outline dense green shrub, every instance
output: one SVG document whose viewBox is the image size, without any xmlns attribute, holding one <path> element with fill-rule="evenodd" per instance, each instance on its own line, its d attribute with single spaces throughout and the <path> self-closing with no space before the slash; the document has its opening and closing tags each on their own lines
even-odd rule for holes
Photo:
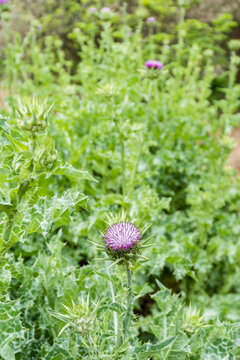
<svg viewBox="0 0 240 360">
<path fill-rule="evenodd" d="M 206 44 L 210 37 L 197 35 L 189 41 L 188 24 L 182 18 L 174 42 L 169 44 L 169 34 L 162 33 L 144 38 L 141 23 L 129 27 L 128 21 L 116 25 L 113 13 L 106 13 L 90 26 L 81 24 L 68 34 L 80 59 L 77 65 L 66 59 L 62 42 L 56 35 L 40 38 L 38 27 L 34 25 L 23 41 L 15 34 L 15 41 L 7 43 L 4 61 L 6 73 L 5 83 L 9 90 L 8 106 L 0 121 L 0 244 L 1 256 L 0 289 L 0 356 L 4 359 L 199 359 L 238 359 L 240 353 L 239 342 L 239 212 L 239 182 L 234 171 L 225 164 L 234 144 L 229 136 L 233 127 L 239 124 L 239 85 L 234 83 L 239 59 L 236 54 L 238 43 L 229 43 L 229 67 L 221 69 L 222 87 L 213 92 L 213 83 L 216 77 L 219 50 L 218 34 L 223 41 L 225 28 Z M 108 268 L 108 259 L 86 240 L 102 245 L 103 239 L 98 230 L 104 226 L 106 212 L 118 213 L 122 208 L 142 226 L 152 224 L 147 233 L 152 239 L 152 246 L 143 251 L 144 259 L 134 264 L 134 311 L 136 315 L 129 340 L 116 349 L 114 338 L 113 313 L 118 315 L 120 324 L 125 311 L 126 279 L 122 266 Z M 33 95 L 40 101 L 48 97 L 49 104 L 54 103 L 48 129 L 37 126 L 24 105 L 18 107 L 17 96 L 26 97 Z M 163 70 L 147 70 L 143 63 L 150 59 L 157 59 L 164 63 Z M 38 104 L 33 101 L 31 115 L 38 110 Z M 232 25 L 226 17 L 226 28 Z"/>
</svg>

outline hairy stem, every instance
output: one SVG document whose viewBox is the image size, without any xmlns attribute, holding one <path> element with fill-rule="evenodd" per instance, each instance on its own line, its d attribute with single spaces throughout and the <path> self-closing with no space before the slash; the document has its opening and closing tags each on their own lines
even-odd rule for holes
<svg viewBox="0 0 240 360">
<path fill-rule="evenodd" d="M 234 51 L 232 51 L 231 54 L 230 66 L 228 85 L 229 88 L 232 89 L 235 83 L 237 72 L 237 66 L 235 65 L 233 60 L 236 55 L 236 52 Z"/>
<path fill-rule="evenodd" d="M 115 116 L 114 111 L 114 103 L 112 100 L 112 119 L 114 122 L 119 135 L 121 150 L 121 159 L 122 177 L 122 192 L 124 196 L 125 194 L 126 185 L 125 172 L 125 152 L 124 137 L 118 124 L 118 122 Z"/>
<path fill-rule="evenodd" d="M 130 323 L 132 316 L 132 275 L 129 263 L 128 261 L 126 265 L 127 277 L 127 286 L 128 290 L 127 301 L 127 308 L 125 317 L 123 323 L 123 331 L 124 339 L 126 340 L 130 330 L 129 327 L 130 327 Z"/>
<path fill-rule="evenodd" d="M 166 314 L 164 314 L 163 319 L 163 340 L 166 340 L 167 336 L 167 321 Z"/>
<path fill-rule="evenodd" d="M 136 158 L 131 175 L 130 179 L 129 186 L 128 194 L 131 195 L 134 185 L 134 181 L 136 173 L 137 173 L 138 167 L 142 152 L 144 141 L 145 139 L 143 134 L 142 136 L 141 134 L 138 148 L 138 152 Z M 151 107 L 152 89 L 153 85 L 153 81 L 154 80 L 150 79 L 148 91 L 147 106 L 147 126 L 149 131 L 150 125 L 150 121 Z"/>
<path fill-rule="evenodd" d="M 92 336 L 89 334 L 87 338 L 89 342 L 90 346 L 92 350 L 92 353 L 95 355 L 99 356 L 99 352 L 95 342 L 93 340 Z"/>
<path fill-rule="evenodd" d="M 148 130 L 150 130 L 150 121 L 151 107 L 152 91 L 153 84 L 153 80 L 151 79 L 150 79 L 148 92 L 147 105 L 147 118 Z"/>
<path fill-rule="evenodd" d="M 119 328 L 118 319 L 118 315 L 114 310 L 113 315 L 114 328 L 115 340 L 115 344 L 118 348 L 119 340 Z M 111 293 L 112 298 L 112 302 L 115 303 L 115 297 L 113 285 L 111 281 L 109 281 L 109 285 Z M 110 272 L 108 268 L 107 271 L 107 272 L 110 278 Z"/>
<path fill-rule="evenodd" d="M 114 119 L 116 126 L 117 129 L 119 134 L 121 150 L 121 159 L 122 177 L 122 192 L 124 196 L 125 194 L 126 185 L 125 174 L 125 154 L 124 139 L 121 131 L 119 127 L 116 119 Z"/>
<path fill-rule="evenodd" d="M 129 196 L 130 195 L 133 189 L 134 182 L 135 176 L 137 172 L 138 168 L 138 166 L 141 156 L 143 144 L 143 139 L 141 136 L 141 139 L 139 143 L 138 151 L 137 155 L 133 168 L 131 175 L 129 187 L 128 192 Z"/>
<path fill-rule="evenodd" d="M 122 175 L 122 190 L 124 196 L 125 194 L 126 185 L 125 176 L 125 152 L 124 141 L 122 133 L 120 133 L 121 150 L 121 159 Z"/>
</svg>

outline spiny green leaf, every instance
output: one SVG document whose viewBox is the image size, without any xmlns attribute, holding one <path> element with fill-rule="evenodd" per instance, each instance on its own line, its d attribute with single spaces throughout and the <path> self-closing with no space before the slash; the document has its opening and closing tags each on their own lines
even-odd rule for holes
<svg viewBox="0 0 240 360">
<path fill-rule="evenodd" d="M 154 344 L 148 343 L 135 348 L 134 351 L 139 357 L 141 359 L 147 359 L 148 357 L 160 352 L 161 351 L 167 348 L 172 344 L 175 342 L 177 337 L 172 337 L 158 344 Z"/>
<path fill-rule="evenodd" d="M 79 180 L 88 180 L 98 182 L 86 171 L 85 171 L 77 169 L 66 163 L 66 164 L 56 169 L 53 174 L 58 175 L 56 174 L 63 175 L 64 175 L 68 177 L 73 177 Z"/>
</svg>

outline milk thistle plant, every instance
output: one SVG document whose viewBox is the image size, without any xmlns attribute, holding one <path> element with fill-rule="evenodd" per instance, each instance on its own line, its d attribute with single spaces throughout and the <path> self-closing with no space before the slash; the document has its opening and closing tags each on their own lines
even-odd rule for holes
<svg viewBox="0 0 240 360">
<path fill-rule="evenodd" d="M 49 34 L 43 18 L 41 35 L 36 27 L 24 38 L 9 32 L 2 68 L 3 84 L 9 85 L 9 98 L 0 118 L 0 358 L 4 360 L 54 359 L 83 360 L 175 360 L 238 359 L 240 354 L 239 335 L 240 306 L 239 255 L 239 223 L 240 185 L 230 169 L 224 169 L 230 151 L 229 138 L 231 127 L 239 125 L 239 87 L 236 83 L 239 45 L 237 41 L 229 43 L 231 58 L 219 63 L 218 47 L 222 45 L 221 30 L 229 20 L 210 25 L 186 21 L 182 10 L 180 25 L 169 34 L 158 31 L 159 24 L 151 19 L 142 23 L 148 11 L 141 12 L 141 18 L 134 20 L 136 5 L 130 5 L 130 13 L 122 16 L 116 3 L 111 11 L 101 10 L 102 4 L 91 2 L 96 8 L 83 7 L 80 21 L 72 33 L 67 34 L 78 56 L 69 56 L 65 42 Z M 123 214 L 115 216 L 110 214 L 99 239 L 98 229 L 101 216 L 110 207 L 115 215 L 118 207 L 127 208 L 137 221 Z M 18 102 L 13 113 L 7 107 L 18 95 L 23 98 L 35 93 L 36 99 L 48 97 L 49 102 L 32 99 Z M 150 223 L 157 234 L 152 247 L 147 248 L 147 228 L 141 226 Z M 96 253 L 85 239 L 97 239 L 101 260 L 93 264 Z M 83 168 L 87 167 L 100 181 L 96 183 Z M 89 207 L 82 211 L 87 195 L 90 195 Z M 2 3 L 3 15 L 10 15 Z M 153 8 L 157 20 L 163 17 Z M 142 76 L 138 76 L 137 69 L 142 67 Z M 210 37 L 198 37 L 206 31 Z M 51 114 L 51 102 L 56 104 Z"/>
<path fill-rule="evenodd" d="M 71 178 L 81 179 L 81 176 L 88 178 L 87 172 L 83 172 L 74 168 L 67 163 L 63 163 L 56 152 L 54 140 L 47 134 L 48 118 L 53 105 L 48 106 L 46 101 L 42 102 L 35 99 L 28 99 L 24 101 L 19 101 L 15 108 L 14 121 L 18 124 L 15 127 L 10 123 L 8 118 L 0 117 L 0 163 L 2 168 L 6 169 L 1 177 L 0 190 L 0 211 L 4 214 L 2 219 L 4 226 L 2 234 L 3 242 L 0 241 L 0 256 L 4 254 L 13 244 L 26 238 L 27 234 L 34 232 L 39 232 L 46 236 L 51 228 L 54 219 L 61 218 L 61 212 L 64 208 L 66 212 L 71 201 L 74 210 L 74 203 L 76 204 L 84 198 L 76 188 L 67 190 L 60 198 L 56 194 L 48 197 L 42 192 L 42 188 L 46 185 L 45 181 L 53 175 L 64 175 Z M 35 224 L 31 223 L 35 217 Z M 55 204 L 52 202 L 55 196 Z"/>
<path fill-rule="evenodd" d="M 119 331 L 116 341 L 118 346 L 129 337 L 131 322 L 133 318 L 133 314 L 132 310 L 133 304 L 132 277 L 132 264 L 138 260 L 142 259 L 146 260 L 148 259 L 141 254 L 142 249 L 152 246 L 151 244 L 146 244 L 154 235 L 144 239 L 144 235 L 151 225 L 141 230 L 134 224 L 135 220 L 129 221 L 126 214 L 123 211 L 122 214 L 114 216 L 113 214 L 107 215 L 108 220 L 107 223 L 107 229 L 104 231 L 100 230 L 106 244 L 99 247 L 104 250 L 114 261 L 110 266 L 111 267 L 117 264 L 122 265 L 125 267 L 127 279 L 127 301 L 126 310 L 123 322 L 123 337 L 119 336 Z"/>
</svg>

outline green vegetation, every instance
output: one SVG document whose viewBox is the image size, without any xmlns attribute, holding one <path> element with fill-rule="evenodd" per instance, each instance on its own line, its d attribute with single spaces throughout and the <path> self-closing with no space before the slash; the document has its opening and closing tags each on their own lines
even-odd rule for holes
<svg viewBox="0 0 240 360">
<path fill-rule="evenodd" d="M 229 40 L 229 32 L 236 25 L 228 14 L 222 15 L 209 24 L 192 19 L 185 20 L 185 12 L 191 3 L 180 1 L 178 5 L 169 2 L 145 1 L 126 7 L 109 2 L 110 11 L 102 11 L 99 3 L 85 3 L 81 6 L 75 1 L 67 1 L 54 8 L 54 2 L 46 2 L 47 7 L 38 19 L 30 17 L 29 31 L 23 36 L 12 30 L 10 15 L 14 8 L 10 3 L 0 4 L 2 24 L 6 42 L 1 59 L 2 89 L 8 93 L 0 117 L 0 360 L 76 360 L 80 359 L 113 360 L 149 359 L 158 360 L 240 360 L 240 254 L 239 235 L 240 183 L 235 171 L 226 164 L 234 145 L 230 136 L 232 128 L 239 125 L 240 87 L 236 80 L 239 62 L 239 40 Z M 129 263 L 125 272 L 125 263 L 114 264 L 101 248 L 105 241 L 98 229 L 106 229 L 107 214 L 112 213 L 117 217 L 123 210 L 130 219 L 135 219 L 138 229 L 147 228 L 146 237 L 152 245 L 141 250 L 141 258 Z M 49 27 L 54 16 L 69 4 L 76 15 L 76 21 L 61 24 L 64 32 L 52 32 Z M 160 21 L 174 12 L 178 15 L 178 22 L 168 28 Z M 149 70 L 144 63 L 149 60 L 158 60 L 164 64 L 162 69 Z M 156 17 L 157 22 L 146 22 L 149 15 Z"/>
</svg>

